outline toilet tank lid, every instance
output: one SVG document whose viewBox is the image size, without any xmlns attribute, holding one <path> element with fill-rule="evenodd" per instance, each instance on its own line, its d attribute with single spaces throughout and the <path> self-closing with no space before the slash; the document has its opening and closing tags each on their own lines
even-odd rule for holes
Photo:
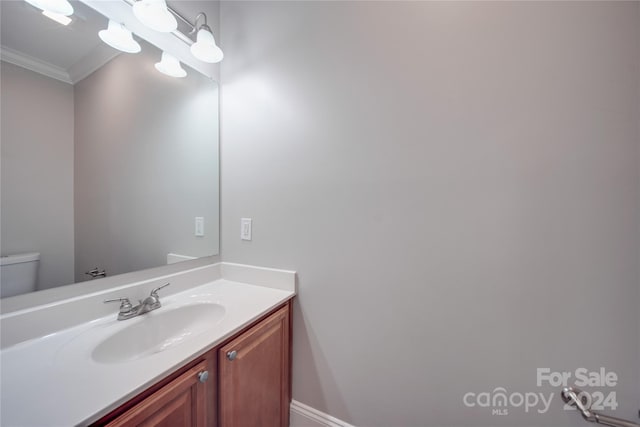
<svg viewBox="0 0 640 427">
<path fill-rule="evenodd" d="M 32 253 L 28 253 L 16 254 L 5 256 L 0 257 L 0 265 L 4 266 L 5 265 L 37 261 L 39 262 L 40 254 L 36 252 Z"/>
</svg>

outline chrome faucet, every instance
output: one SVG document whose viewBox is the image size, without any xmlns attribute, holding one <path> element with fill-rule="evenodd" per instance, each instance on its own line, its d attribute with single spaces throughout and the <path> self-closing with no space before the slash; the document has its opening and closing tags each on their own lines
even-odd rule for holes
<svg viewBox="0 0 640 427">
<path fill-rule="evenodd" d="M 84 273 L 86 274 L 84 275 L 88 275 L 92 277 L 93 278 L 102 277 L 106 277 L 107 275 L 106 271 L 105 269 L 101 270 L 98 269 L 98 267 L 95 267 L 95 268 Z"/>
<path fill-rule="evenodd" d="M 138 305 L 133 306 L 128 298 L 118 298 L 106 300 L 103 303 L 117 302 L 121 302 L 118 315 L 118 320 L 126 320 L 152 311 L 161 307 L 161 303 L 157 292 L 165 287 L 170 285 L 170 282 L 153 289 L 148 297 L 143 300 L 139 301 Z"/>
</svg>

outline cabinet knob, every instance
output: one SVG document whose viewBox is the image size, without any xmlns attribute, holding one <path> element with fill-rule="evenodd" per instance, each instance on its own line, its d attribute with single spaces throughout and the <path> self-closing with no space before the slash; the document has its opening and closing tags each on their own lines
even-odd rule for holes
<svg viewBox="0 0 640 427">
<path fill-rule="evenodd" d="M 198 374 L 198 378 L 199 382 L 203 383 L 207 381 L 208 377 L 209 376 L 208 371 L 203 371 Z"/>
<path fill-rule="evenodd" d="M 237 351 L 234 350 L 232 351 L 227 352 L 226 356 L 229 361 L 233 361 L 237 356 Z"/>
</svg>

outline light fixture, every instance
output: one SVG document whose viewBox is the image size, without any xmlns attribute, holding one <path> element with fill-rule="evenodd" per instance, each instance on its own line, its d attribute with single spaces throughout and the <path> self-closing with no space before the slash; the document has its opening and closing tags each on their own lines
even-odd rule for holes
<svg viewBox="0 0 640 427">
<path fill-rule="evenodd" d="M 127 30 L 123 25 L 109 19 L 108 29 L 99 31 L 99 36 L 105 43 L 118 50 L 129 53 L 137 53 L 141 51 L 141 47 L 133 38 L 131 31 Z"/>
<path fill-rule="evenodd" d="M 194 31 L 197 31 L 196 42 L 191 45 L 190 49 L 192 54 L 199 60 L 209 63 L 213 63 L 220 62 L 224 57 L 222 50 L 216 45 L 214 37 L 210 27 L 206 24 L 206 14 L 201 13 L 196 16 L 196 22 L 194 26 Z M 197 26 L 198 18 L 202 16 L 204 19 L 204 24 L 199 27 Z"/>
<path fill-rule="evenodd" d="M 68 16 L 72 15 L 74 11 L 73 7 L 68 0 L 25 0 L 26 2 L 39 9 L 61 15 Z"/>
<path fill-rule="evenodd" d="M 160 32 L 170 32 L 177 29 L 177 21 L 170 11 L 169 11 L 165 0 L 140 0 L 133 4 L 133 12 L 136 18 L 147 27 Z"/>
<path fill-rule="evenodd" d="M 186 71 L 182 68 L 180 63 L 178 59 L 171 55 L 163 51 L 161 57 L 161 61 L 155 64 L 155 68 L 162 73 L 169 76 L 174 77 L 181 78 L 187 75 Z"/>
<path fill-rule="evenodd" d="M 65 26 L 69 25 L 72 21 L 72 20 L 73 19 L 68 16 L 63 15 L 48 11 L 49 10 L 45 10 L 41 12 L 43 13 L 42 14 L 50 19 L 55 21 Z"/>
</svg>

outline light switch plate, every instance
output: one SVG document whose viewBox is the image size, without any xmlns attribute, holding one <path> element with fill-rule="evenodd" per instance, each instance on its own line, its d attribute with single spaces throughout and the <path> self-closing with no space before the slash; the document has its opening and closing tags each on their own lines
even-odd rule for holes
<svg viewBox="0 0 640 427">
<path fill-rule="evenodd" d="M 250 241 L 252 240 L 252 219 L 250 218 L 241 218 L 241 240 L 245 240 Z"/>
</svg>

